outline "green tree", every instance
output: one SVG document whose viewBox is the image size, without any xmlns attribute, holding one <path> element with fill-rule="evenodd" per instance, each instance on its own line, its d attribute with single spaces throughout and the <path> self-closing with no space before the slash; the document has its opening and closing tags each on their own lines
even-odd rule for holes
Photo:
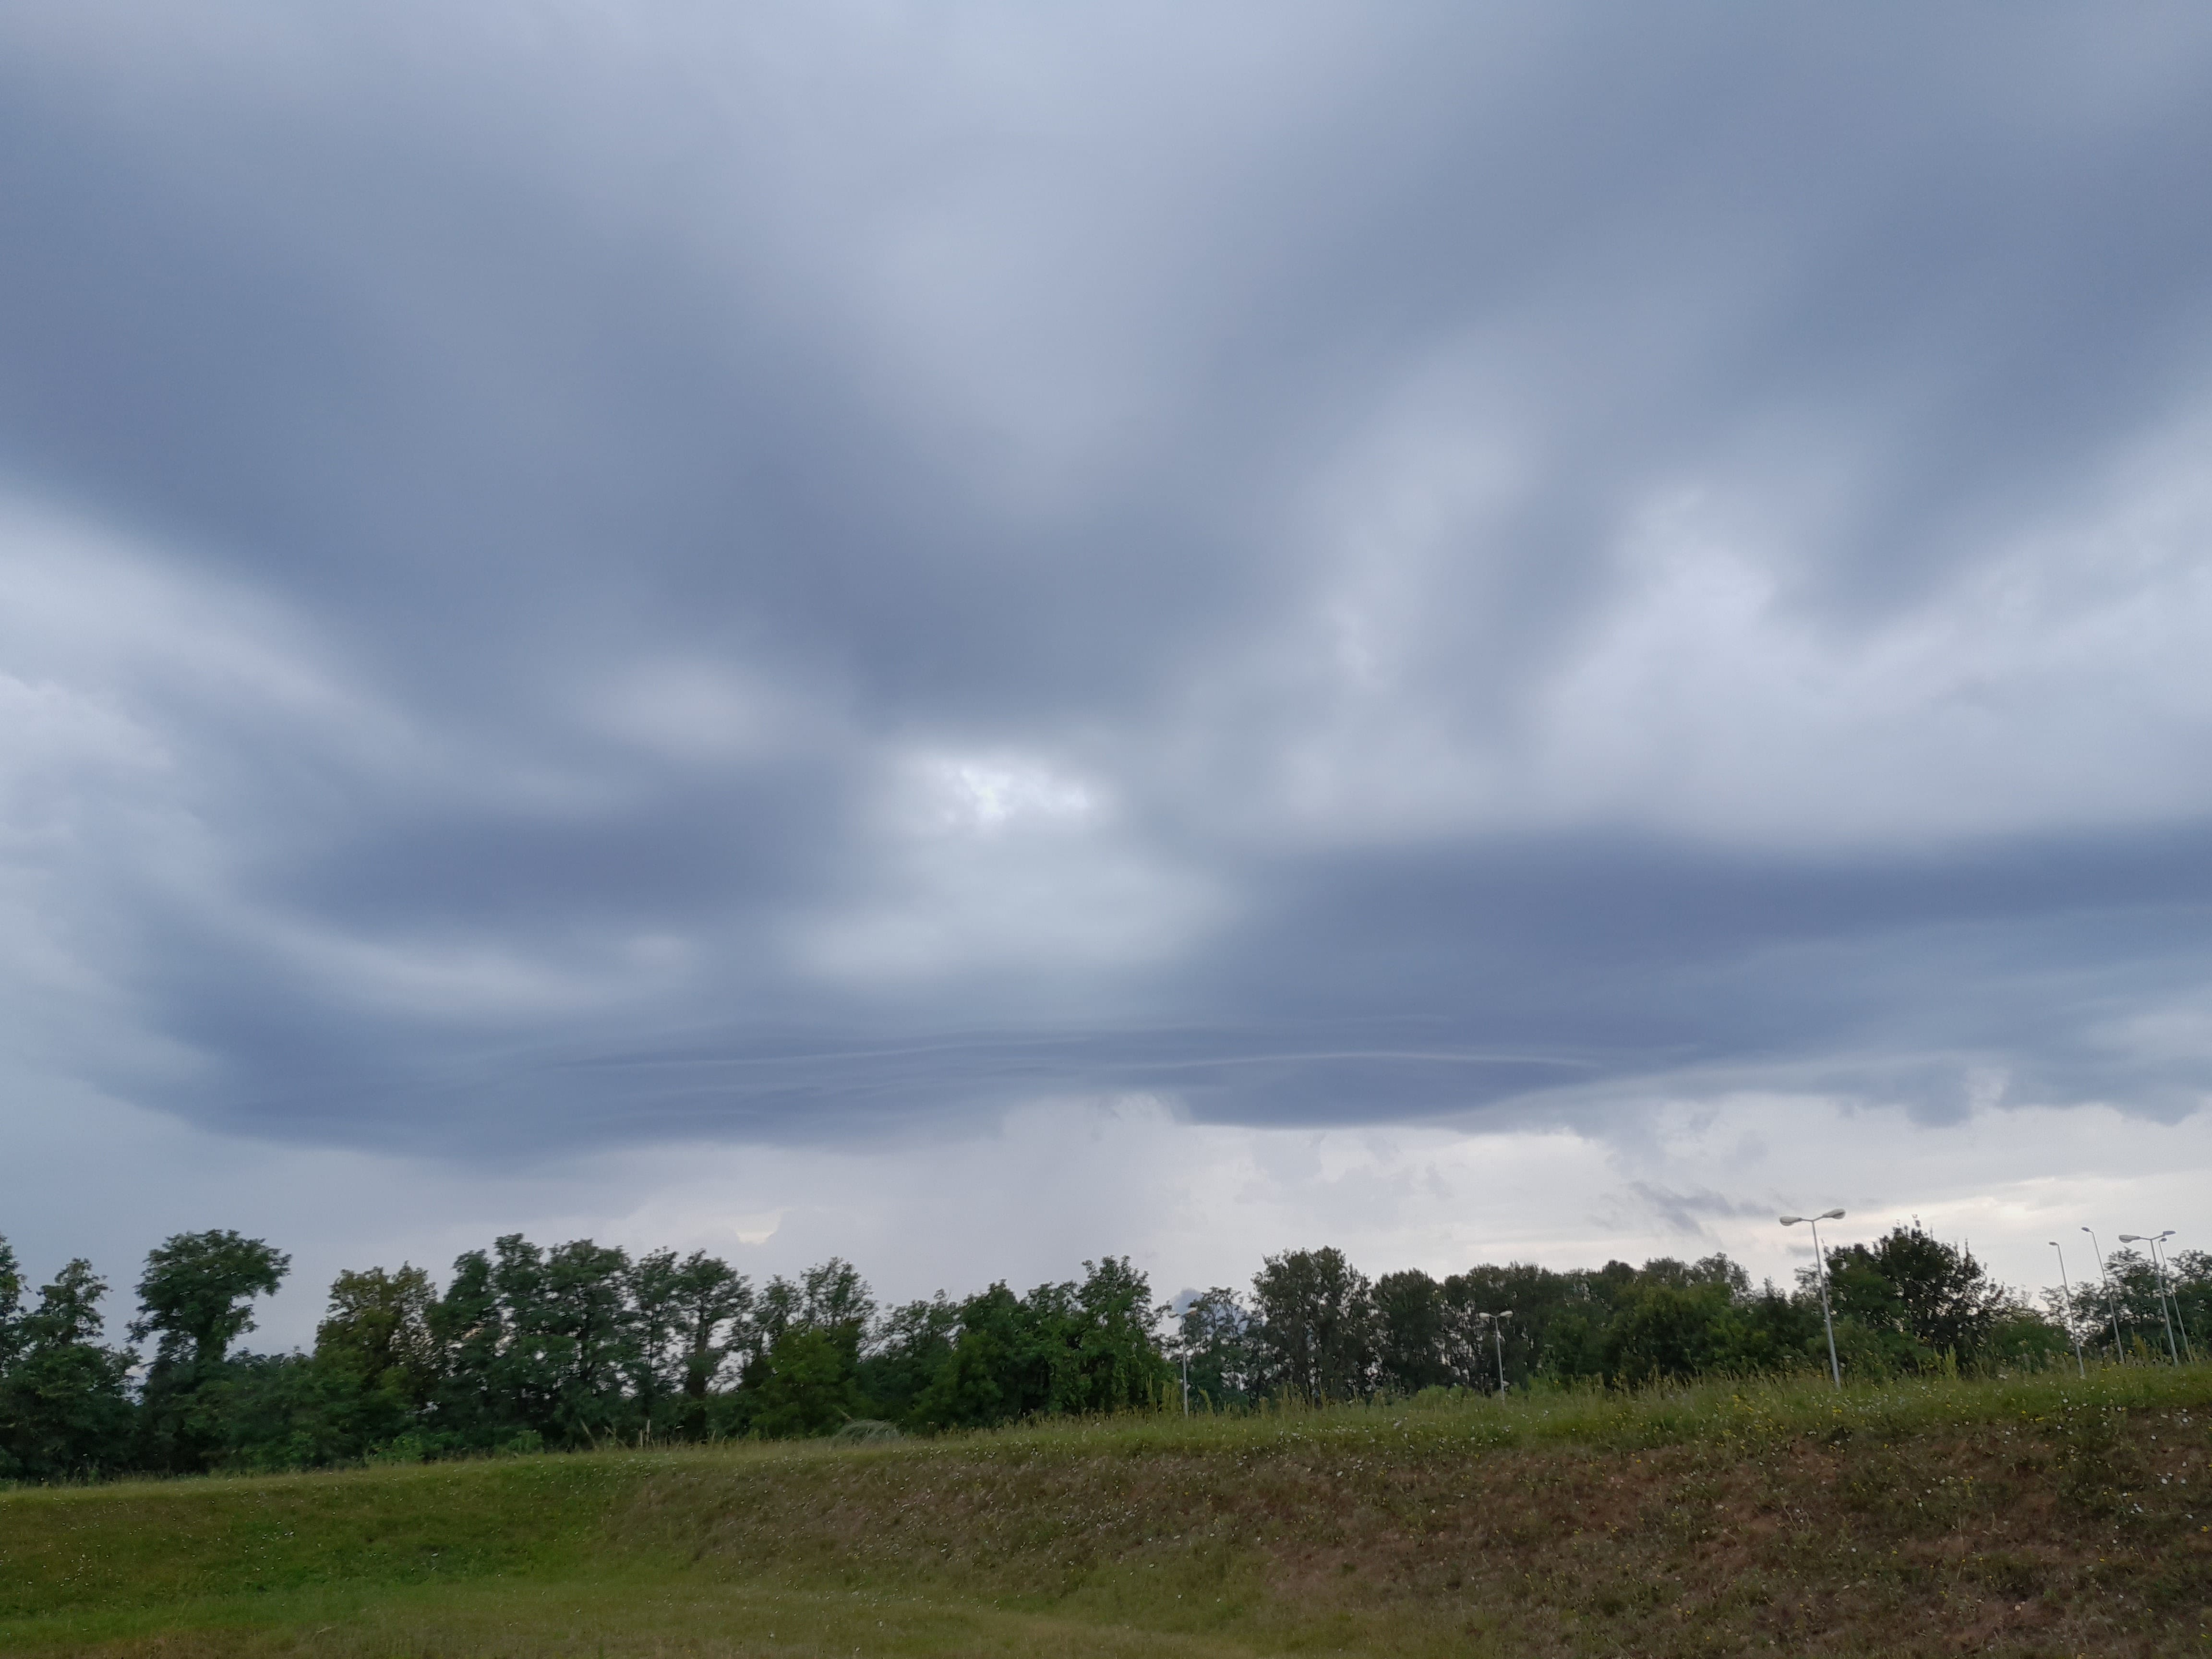
<svg viewBox="0 0 2212 1659">
<path fill-rule="evenodd" d="M 1012 1420 L 1043 1407 L 1048 1400 L 1048 1367 L 1041 1364 L 1030 1330 L 1033 1312 L 1001 1281 L 960 1304 L 957 1332 L 950 1352 L 913 1408 L 910 1419 L 915 1425 L 933 1428 L 978 1426 Z"/>
<path fill-rule="evenodd" d="M 961 1331 L 961 1309 L 940 1291 L 933 1298 L 914 1301 L 890 1310 L 884 1317 L 858 1372 L 872 1414 L 893 1422 L 912 1421 L 918 1404 L 951 1358 Z"/>
<path fill-rule="evenodd" d="M 850 1355 L 832 1330 L 793 1324 L 776 1340 L 765 1357 L 752 1419 L 754 1428 L 767 1437 L 795 1437 L 828 1433 L 859 1415 L 862 1403 Z"/>
<path fill-rule="evenodd" d="M 100 1343 L 105 1322 L 98 1306 L 107 1289 L 86 1261 L 71 1260 L 41 1291 L 35 1309 L 20 1315 L 20 1282 L 15 1289 L 10 1336 L 10 1362 L 0 1375 L 0 1474 L 15 1480 L 47 1480 L 110 1470 L 125 1459 L 133 1413 L 125 1389 L 132 1357 Z"/>
<path fill-rule="evenodd" d="M 761 1341 L 770 1346 L 793 1328 L 824 1333 L 857 1358 L 876 1308 L 867 1285 L 850 1262 L 834 1256 L 827 1261 L 805 1270 L 797 1282 L 776 1276 L 760 1294 L 756 1316 Z"/>
<path fill-rule="evenodd" d="M 379 1268 L 341 1272 L 331 1285 L 327 1313 L 318 1327 L 314 1358 L 324 1367 L 356 1376 L 366 1384 L 385 1389 L 414 1407 L 428 1401 L 437 1382 L 437 1352 L 430 1326 L 430 1310 L 438 1297 L 427 1273 L 405 1263 L 396 1273 Z"/>
<path fill-rule="evenodd" d="M 274 1294 L 289 1272 L 289 1258 L 260 1240 L 246 1238 L 232 1230 L 175 1235 L 151 1251 L 138 1288 L 142 1314 L 129 1328 L 133 1340 L 157 1339 L 154 1365 L 207 1373 L 223 1364 L 231 1343 L 254 1327 L 251 1304 L 258 1296 Z"/>
<path fill-rule="evenodd" d="M 24 1341 L 22 1300 L 25 1283 L 15 1251 L 6 1238 L 0 1237 L 0 1376 L 13 1365 Z"/>
<path fill-rule="evenodd" d="M 129 1328 L 133 1340 L 156 1340 L 155 1351 L 147 1372 L 141 1417 L 143 1455 L 152 1467 L 178 1471 L 204 1469 L 221 1445 L 220 1426 L 208 1415 L 220 1402 L 203 1393 L 222 1377 L 232 1343 L 253 1327 L 253 1299 L 276 1292 L 289 1270 L 289 1258 L 261 1240 L 246 1238 L 232 1230 L 174 1235 L 150 1252 L 139 1285 L 140 1315 Z"/>
<path fill-rule="evenodd" d="M 658 1250 L 638 1259 L 630 1273 L 630 1294 L 636 1328 L 631 1391 L 638 1411 L 650 1432 L 697 1437 L 708 1429 L 709 1396 L 732 1355 L 748 1351 L 752 1342 L 750 1285 L 725 1262 L 698 1251 L 679 1261 L 672 1250 Z"/>
<path fill-rule="evenodd" d="M 1661 1380 L 1684 1379 L 1725 1369 L 1735 1351 L 1731 1298 L 1724 1285 L 1669 1283 L 1663 1277 L 1646 1279 L 1632 1287 L 1608 1324 L 1602 1339 L 1607 1380 L 1630 1385 Z"/>
<path fill-rule="evenodd" d="M 1375 1318 L 1377 1386 L 1391 1394 L 1409 1396 L 1424 1389 L 1469 1382 L 1459 1326 L 1440 1283 L 1424 1271 L 1411 1269 L 1385 1274 L 1375 1281 L 1372 1294 Z"/>
<path fill-rule="evenodd" d="M 1829 1252 L 1830 1294 L 1839 1319 L 1847 1320 L 1869 1334 L 1892 1370 L 1926 1370 L 1947 1355 L 1969 1361 L 1984 1350 L 1999 1321 L 2018 1310 L 2013 1298 L 1965 1249 L 1939 1241 L 1916 1223 L 1896 1227 L 1872 1244 L 1852 1244 Z"/>
<path fill-rule="evenodd" d="M 1057 1303 L 1060 1318 L 1048 1334 L 1054 1350 L 1051 1409 L 1060 1412 L 1109 1413 L 1153 1404 L 1167 1380 L 1168 1368 L 1154 1330 L 1158 1314 L 1152 1304 L 1148 1277 L 1126 1259 L 1109 1256 L 1084 1262 L 1085 1278 Z"/>
<path fill-rule="evenodd" d="M 1218 1409 L 1249 1403 L 1255 1363 L 1249 1333 L 1251 1317 L 1232 1289 L 1217 1286 L 1194 1296 L 1180 1316 L 1172 1358 L 1186 1362 L 1194 1409 Z"/>
<path fill-rule="evenodd" d="M 1266 1259 L 1254 1281 L 1255 1345 L 1264 1387 L 1311 1402 L 1357 1398 L 1367 1393 L 1372 1380 L 1374 1317 L 1370 1282 L 1334 1248 L 1289 1252 Z"/>
<path fill-rule="evenodd" d="M 493 1261 L 485 1250 L 470 1250 L 457 1257 L 445 1292 L 428 1309 L 427 1317 L 437 1377 L 427 1422 L 430 1443 L 441 1448 L 486 1449 L 526 1429 L 504 1383 L 503 1353 L 508 1337 L 507 1322 L 494 1279 Z"/>
</svg>

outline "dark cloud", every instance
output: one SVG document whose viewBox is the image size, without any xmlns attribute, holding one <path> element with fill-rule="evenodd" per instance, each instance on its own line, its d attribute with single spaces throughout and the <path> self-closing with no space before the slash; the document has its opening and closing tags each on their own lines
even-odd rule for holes
<svg viewBox="0 0 2212 1659">
<path fill-rule="evenodd" d="M 8 554 L 38 588 L 1 665 L 21 698 L 10 858 L 40 884 L 21 919 L 102 1010 L 65 1065 L 200 1121 L 273 1135 L 510 1153 L 647 1134 L 789 1139 L 898 1133 L 1050 1095 L 1149 1091 L 1203 1116 L 1254 1124 L 1621 1113 L 1666 1091 L 1805 1087 L 1951 1110 L 1974 1094 L 2179 1110 L 2212 1067 L 2186 1017 L 2209 978 L 2200 575 L 2212 520 L 2192 441 L 2212 415 L 2203 178 L 2212 158 L 2212 28 L 2185 15 L 1806 13 L 1296 8 L 1237 20 L 1152 11 L 624 12 L 483 5 L 196 16 L 90 7 L 8 24 L 0 92 L 0 466 L 21 510 Z"/>
</svg>

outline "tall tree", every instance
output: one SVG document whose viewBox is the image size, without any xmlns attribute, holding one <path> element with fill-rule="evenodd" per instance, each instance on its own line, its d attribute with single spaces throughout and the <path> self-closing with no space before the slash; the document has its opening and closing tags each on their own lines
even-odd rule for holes
<svg viewBox="0 0 2212 1659">
<path fill-rule="evenodd" d="M 98 1306 L 107 1289 L 86 1260 L 71 1260 L 40 1292 L 37 1307 L 15 1322 L 12 1359 L 0 1377 L 0 1473 L 15 1479 L 44 1480 L 89 1474 L 121 1465 L 126 1458 L 132 1409 L 125 1390 L 131 1356 L 100 1343 L 105 1322 Z"/>
<path fill-rule="evenodd" d="M 950 1359 L 961 1329 L 961 1309 L 940 1291 L 933 1298 L 916 1300 L 891 1309 L 884 1316 L 860 1369 L 860 1383 L 876 1413 L 893 1422 L 909 1420 L 920 1400 Z"/>
<path fill-rule="evenodd" d="M 289 1270 L 289 1258 L 261 1240 L 246 1238 L 231 1230 L 173 1235 L 150 1252 L 139 1285 L 140 1315 L 128 1328 L 134 1341 L 154 1338 L 157 1346 L 145 1377 L 141 1418 L 143 1455 L 152 1467 L 178 1471 L 204 1469 L 222 1447 L 221 1425 L 211 1419 L 203 1395 L 221 1380 L 232 1342 L 253 1328 L 253 1299 L 276 1291 Z"/>
<path fill-rule="evenodd" d="M 428 1309 L 427 1317 L 437 1377 L 428 1427 L 435 1443 L 458 1449 L 483 1449 L 529 1426 L 517 1419 L 505 1384 L 502 1355 L 509 1334 L 489 1253 L 478 1249 L 457 1256 L 446 1291 Z"/>
<path fill-rule="evenodd" d="M 696 1435 L 705 1430 L 707 1398 L 732 1355 L 750 1350 L 752 1294 L 749 1281 L 720 1260 L 697 1251 L 679 1261 L 674 1251 L 663 1249 L 639 1257 L 630 1271 L 630 1295 L 636 1327 L 632 1389 L 646 1426 L 652 1431 Z"/>
<path fill-rule="evenodd" d="M 340 1272 L 331 1288 L 328 1311 L 318 1328 L 314 1358 L 326 1366 L 354 1375 L 367 1383 L 386 1389 L 415 1406 L 428 1400 L 437 1381 L 436 1351 L 428 1321 L 436 1294 L 425 1271 L 405 1264 L 394 1273 L 380 1268 Z"/>
<path fill-rule="evenodd" d="M 246 1238 L 232 1230 L 174 1235 L 150 1252 L 138 1288 L 142 1314 L 129 1328 L 133 1340 L 157 1339 L 154 1365 L 205 1373 L 222 1364 L 231 1343 L 254 1326 L 251 1305 L 256 1297 L 275 1293 L 289 1271 L 290 1258 L 261 1240 Z"/>
<path fill-rule="evenodd" d="M 1232 1289 L 1213 1286 L 1193 1298 L 1179 1318 L 1173 1357 L 1186 1366 L 1194 1409 L 1218 1409 L 1249 1400 L 1255 1361 L 1249 1332 L 1253 1320 Z"/>
<path fill-rule="evenodd" d="M 1872 1244 L 1850 1244 L 1829 1253 L 1830 1291 L 1838 1314 L 1886 1342 L 1894 1363 L 1907 1368 L 1928 1366 L 1947 1354 L 1966 1360 L 1981 1352 L 1998 1320 L 2014 1308 L 2011 1296 L 1966 1249 L 1939 1241 L 1917 1223 L 1895 1227 Z"/>
<path fill-rule="evenodd" d="M 23 1319 L 22 1299 L 25 1286 L 22 1273 L 12 1247 L 4 1237 L 0 1237 L 0 1375 L 3 1375 L 13 1364 L 23 1344 L 22 1322 Z"/>
<path fill-rule="evenodd" d="M 1383 1275 L 1375 1282 L 1372 1293 L 1376 1322 L 1376 1380 L 1380 1387 L 1395 1395 L 1410 1395 L 1427 1388 L 1468 1382 L 1454 1309 L 1444 1297 L 1442 1285 L 1424 1271 L 1410 1269 Z"/>
<path fill-rule="evenodd" d="M 1267 1258 L 1253 1285 L 1257 1347 L 1267 1386 L 1312 1403 L 1360 1397 L 1370 1389 L 1373 1370 L 1373 1310 L 1370 1282 L 1334 1248 L 1294 1251 Z"/>
<path fill-rule="evenodd" d="M 1053 1333 L 1054 1381 L 1050 1409 L 1064 1412 L 1101 1413 L 1121 1411 L 1152 1404 L 1166 1382 L 1167 1369 L 1155 1329 L 1160 1311 L 1152 1305 L 1149 1279 L 1127 1259 L 1109 1256 L 1085 1262 L 1085 1278 L 1058 1300 L 1059 1322 Z"/>
<path fill-rule="evenodd" d="M 856 1357 L 876 1309 L 869 1286 L 851 1263 L 838 1256 L 805 1270 L 796 1282 L 777 1276 L 762 1291 L 756 1316 L 762 1341 L 770 1346 L 793 1328 L 821 1331 Z"/>
</svg>

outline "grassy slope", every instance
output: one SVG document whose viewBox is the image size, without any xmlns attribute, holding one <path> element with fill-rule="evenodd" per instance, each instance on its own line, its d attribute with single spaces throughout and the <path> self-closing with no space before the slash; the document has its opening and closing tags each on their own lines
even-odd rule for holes
<svg viewBox="0 0 2212 1659">
<path fill-rule="evenodd" d="M 125 1655 L 1236 1654 L 1303 1650 L 1404 1654 L 2212 1653 L 2212 1370 L 2184 1369 L 1829 1394 L 1804 1386 L 1320 1413 L 1237 1421 L 1133 1420 L 851 1449 L 817 1444 L 555 1457 L 307 1476 L 125 1486 L 0 1496 L 0 1651 Z"/>
</svg>

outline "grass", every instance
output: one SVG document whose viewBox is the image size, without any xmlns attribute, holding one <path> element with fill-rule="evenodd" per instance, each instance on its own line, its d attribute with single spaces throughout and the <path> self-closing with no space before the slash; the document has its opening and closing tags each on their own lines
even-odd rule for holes
<svg viewBox="0 0 2212 1659">
<path fill-rule="evenodd" d="M 0 1494 L 0 1653 L 127 1656 L 576 1656 L 1473 1654 L 2212 1654 L 2212 1368 L 2184 1366 L 1832 1391 L 1803 1382 L 1335 1409 L 1240 1419 L 1126 1419 L 868 1446 L 811 1443 L 553 1456 L 295 1476 L 130 1484 Z"/>
</svg>

